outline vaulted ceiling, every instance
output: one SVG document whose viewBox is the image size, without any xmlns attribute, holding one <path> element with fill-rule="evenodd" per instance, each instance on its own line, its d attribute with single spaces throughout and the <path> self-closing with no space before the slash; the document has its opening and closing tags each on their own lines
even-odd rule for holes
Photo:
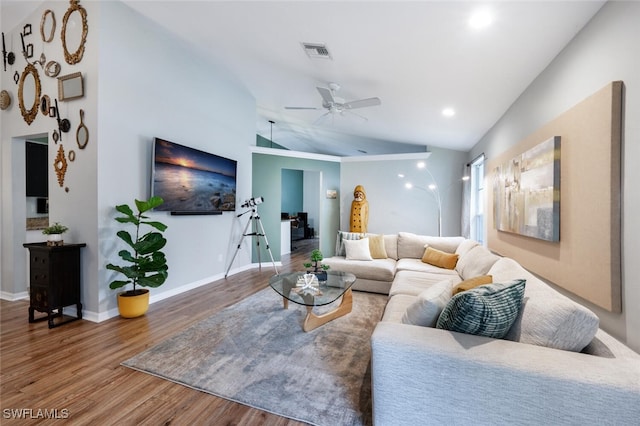
<svg viewBox="0 0 640 426">
<path fill-rule="evenodd" d="M 255 97 L 257 105 L 257 133 L 289 149 L 345 156 L 423 151 L 429 146 L 467 151 L 484 135 L 518 97 L 603 5 L 605 1 L 334 1 L 125 1 L 124 3 L 188 42 L 233 73 Z M 330 83 L 339 83 L 340 89 L 334 94 L 346 102 L 373 97 L 381 99 L 381 105 L 340 112 L 339 108 L 332 113 L 323 107 L 323 100 L 316 87 L 328 88 Z M 3 0 L 3 27 L 7 19 L 21 19 L 38 6 L 39 2 Z M 330 57 L 310 58 L 302 43 L 324 44 Z M 477 11 L 487 13 L 490 23 L 480 28 L 470 25 L 470 20 Z M 456 113 L 452 116 L 442 115 L 447 107 Z M 314 107 L 319 109 L 285 109 L 291 107 Z"/>
</svg>

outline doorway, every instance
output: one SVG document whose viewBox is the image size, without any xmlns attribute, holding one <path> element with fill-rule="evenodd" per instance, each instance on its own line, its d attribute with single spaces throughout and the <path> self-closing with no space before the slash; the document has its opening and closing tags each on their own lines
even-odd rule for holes
<svg viewBox="0 0 640 426">
<path fill-rule="evenodd" d="M 321 172 L 296 169 L 281 169 L 281 218 L 283 222 L 283 228 L 281 244 L 283 255 L 289 248 L 288 252 L 299 250 L 310 251 L 319 247 L 320 215 L 320 202 Z"/>
</svg>

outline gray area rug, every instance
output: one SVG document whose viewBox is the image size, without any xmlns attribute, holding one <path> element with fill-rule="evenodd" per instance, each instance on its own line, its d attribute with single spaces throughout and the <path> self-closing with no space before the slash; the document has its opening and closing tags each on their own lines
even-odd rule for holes
<svg viewBox="0 0 640 426">
<path fill-rule="evenodd" d="M 230 307 L 122 363 L 122 365 L 166 379 L 208 393 L 282 416 L 315 425 L 371 425 L 370 335 L 383 312 L 387 297 L 383 295 L 353 292 L 353 311 L 306 334 L 301 327 L 306 311 L 306 307 L 290 302 L 288 311 L 283 309 L 282 298 L 270 288 L 266 288 Z M 319 313 L 331 310 L 332 305 L 315 309 Z"/>
</svg>

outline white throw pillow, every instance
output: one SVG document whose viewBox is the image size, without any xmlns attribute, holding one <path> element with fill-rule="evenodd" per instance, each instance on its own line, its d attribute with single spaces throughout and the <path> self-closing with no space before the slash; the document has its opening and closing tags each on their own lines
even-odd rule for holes
<svg viewBox="0 0 640 426">
<path fill-rule="evenodd" d="M 451 280 L 443 280 L 433 285 L 419 294 L 415 301 L 408 306 L 402 317 L 402 323 L 407 324 L 430 327 L 434 328 L 441 313 L 452 297 L 452 290 L 453 284 Z"/>
<path fill-rule="evenodd" d="M 369 238 L 363 238 L 359 240 L 343 240 L 345 248 L 347 260 L 358 260 L 369 261 L 373 260 L 370 253 L 369 242 Z"/>
</svg>

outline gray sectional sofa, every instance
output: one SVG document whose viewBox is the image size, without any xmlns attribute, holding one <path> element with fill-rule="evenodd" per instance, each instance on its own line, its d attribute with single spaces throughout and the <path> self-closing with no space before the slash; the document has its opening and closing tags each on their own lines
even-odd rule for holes
<svg viewBox="0 0 640 426">
<path fill-rule="evenodd" d="M 332 269 L 353 272 L 358 279 L 353 289 L 388 294 L 389 298 L 385 311 L 371 338 L 373 417 L 375 425 L 457 424 L 600 424 L 623 425 L 640 424 L 640 356 L 599 328 L 599 320 L 593 312 L 561 294 L 523 268 L 513 259 L 497 256 L 476 242 L 459 237 L 433 237 L 401 232 L 381 237 L 387 256 L 366 260 L 356 260 L 346 256 L 344 238 L 361 239 L 368 235 L 339 235 L 336 250 L 337 256 L 323 259 Z M 524 295 L 515 320 L 504 338 L 487 337 L 437 328 L 440 312 L 453 298 L 452 293 L 455 286 L 474 278 L 489 275 L 494 284 L 526 279 Z M 458 256 L 455 267 L 449 270 L 422 261 L 426 246 Z"/>
</svg>

